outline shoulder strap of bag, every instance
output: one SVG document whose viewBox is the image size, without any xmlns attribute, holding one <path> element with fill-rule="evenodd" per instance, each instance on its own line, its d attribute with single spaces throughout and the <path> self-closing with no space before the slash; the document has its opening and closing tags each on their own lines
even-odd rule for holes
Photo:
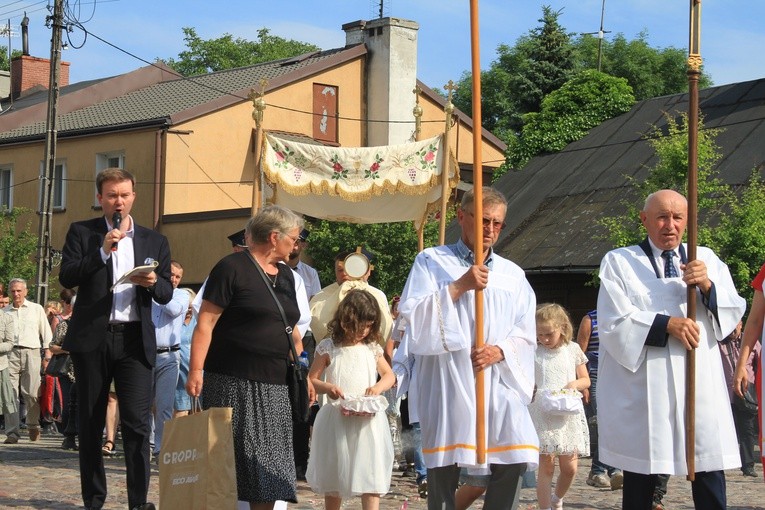
<svg viewBox="0 0 765 510">
<path fill-rule="evenodd" d="M 285 312 L 270 283 L 264 271 L 248 250 L 244 250 L 251 261 L 256 267 L 260 276 L 264 282 L 266 287 L 272 296 L 276 304 L 285 327 L 285 331 L 290 349 L 293 357 L 293 361 L 297 362 L 298 358 L 292 338 L 292 334 L 293 328 L 288 323 Z"/>
</svg>

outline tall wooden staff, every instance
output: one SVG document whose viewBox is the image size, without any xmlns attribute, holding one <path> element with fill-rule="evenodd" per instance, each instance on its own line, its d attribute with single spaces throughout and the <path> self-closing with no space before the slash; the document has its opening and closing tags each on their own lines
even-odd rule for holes
<svg viewBox="0 0 765 510">
<path fill-rule="evenodd" d="M 470 0 L 472 96 L 473 146 L 474 219 L 475 239 L 474 243 L 475 265 L 483 265 L 483 251 L 482 238 L 483 226 L 482 177 L 482 140 L 481 95 L 481 79 L 479 33 L 479 17 L 478 0 Z M 486 462 L 486 439 L 484 415 L 485 410 L 484 387 L 484 370 L 479 370 L 476 375 L 476 442 L 477 448 L 476 457 L 478 465 Z M 484 345 L 483 332 L 483 290 L 477 289 L 475 293 L 476 320 L 475 325 L 475 347 L 479 348 Z"/>
<path fill-rule="evenodd" d="M 690 0 L 690 17 L 688 70 L 687 70 L 689 89 L 688 134 L 688 217 L 687 232 L 688 258 L 689 262 L 696 259 L 697 237 L 697 175 L 699 103 L 698 85 L 702 62 L 700 51 L 700 26 L 701 0 Z M 688 480 L 693 481 L 695 477 L 695 366 L 695 350 L 691 349 L 687 354 L 686 365 L 686 400 L 685 404 L 686 416 L 685 430 L 686 434 L 686 462 L 688 474 Z M 687 315 L 689 319 L 696 321 L 696 285 L 687 285 Z"/>
</svg>

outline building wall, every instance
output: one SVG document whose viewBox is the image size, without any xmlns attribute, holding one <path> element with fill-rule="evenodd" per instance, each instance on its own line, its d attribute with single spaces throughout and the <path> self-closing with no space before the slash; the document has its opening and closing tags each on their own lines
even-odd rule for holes
<svg viewBox="0 0 765 510">
<path fill-rule="evenodd" d="M 462 164 L 473 165 L 473 129 L 464 122 L 459 120 L 450 129 L 450 145 L 458 160 Z M 438 120 L 442 122 L 423 122 L 420 139 L 427 139 L 445 131 L 445 114 L 442 106 L 421 95 L 420 105 L 423 109 L 423 120 Z M 484 166 L 498 168 L 505 160 L 504 153 L 498 147 L 484 139 L 482 150 L 482 158 Z"/>
</svg>

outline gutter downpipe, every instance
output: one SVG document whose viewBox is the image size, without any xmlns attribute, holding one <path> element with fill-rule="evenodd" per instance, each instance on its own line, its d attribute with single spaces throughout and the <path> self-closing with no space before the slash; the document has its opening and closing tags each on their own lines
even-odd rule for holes
<svg viewBox="0 0 765 510">
<path fill-rule="evenodd" d="M 164 144 L 163 129 L 158 129 L 155 134 L 155 154 L 153 200 L 153 211 L 152 224 L 155 231 L 159 232 L 160 222 L 161 190 L 160 191 L 162 164 L 162 155 L 164 151 Z"/>
</svg>

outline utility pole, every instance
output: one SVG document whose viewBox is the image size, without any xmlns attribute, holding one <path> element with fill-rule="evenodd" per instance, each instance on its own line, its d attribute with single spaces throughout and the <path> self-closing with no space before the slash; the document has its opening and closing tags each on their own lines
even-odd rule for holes
<svg viewBox="0 0 765 510">
<path fill-rule="evenodd" d="M 56 161 L 56 151 L 58 124 L 57 109 L 59 94 L 59 86 L 62 42 L 63 16 L 63 0 L 54 0 L 53 14 L 45 19 L 52 29 L 49 88 L 48 93 L 48 104 L 46 125 L 45 169 L 40 178 L 40 199 L 36 286 L 37 290 L 37 302 L 43 305 L 47 302 L 49 291 L 48 286 L 51 267 L 51 230 L 53 189 Z"/>
</svg>

